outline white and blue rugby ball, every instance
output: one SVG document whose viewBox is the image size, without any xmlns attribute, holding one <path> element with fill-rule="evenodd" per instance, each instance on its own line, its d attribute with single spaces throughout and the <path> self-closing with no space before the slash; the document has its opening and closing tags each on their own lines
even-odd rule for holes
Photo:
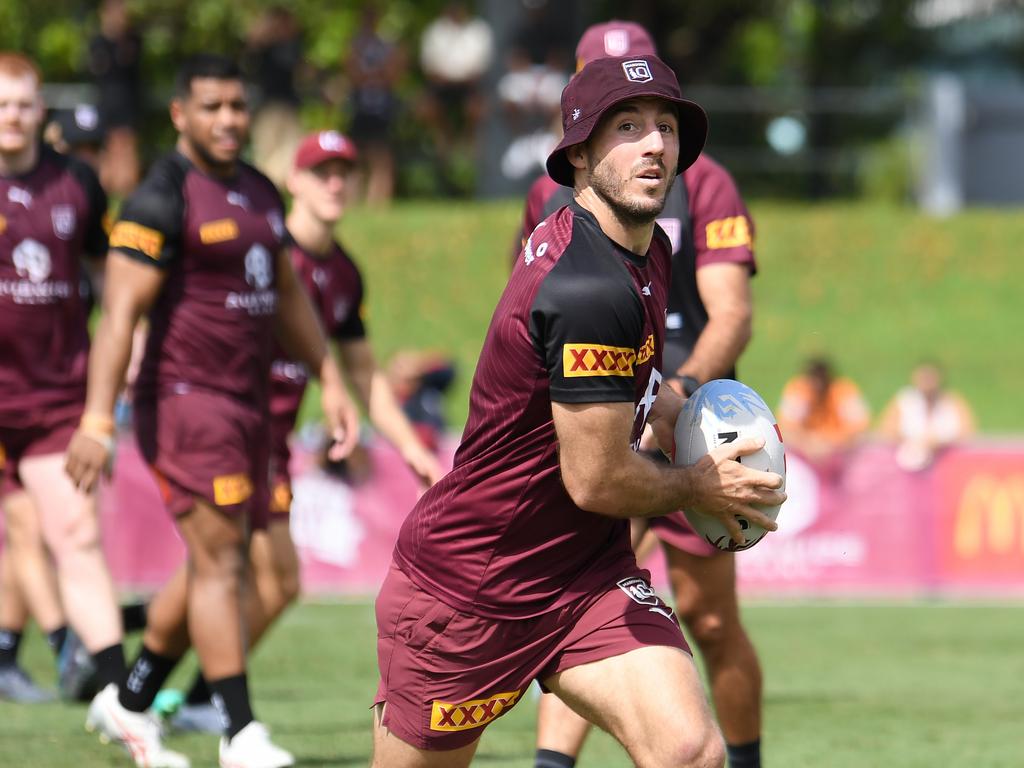
<svg viewBox="0 0 1024 768">
<path fill-rule="evenodd" d="M 731 379 L 711 380 L 698 388 L 684 404 L 675 425 L 675 465 L 691 465 L 720 445 L 748 437 L 758 437 L 764 439 L 765 446 L 755 453 L 739 458 L 743 464 L 759 470 L 775 472 L 783 477 L 783 491 L 785 487 L 786 465 L 782 436 L 773 413 L 758 393 L 746 385 Z M 720 550 L 738 551 L 750 548 L 764 537 L 767 530 L 741 515 L 735 515 L 743 530 L 746 543 L 740 546 L 733 541 L 724 525 L 718 519 L 690 510 L 684 510 L 685 517 L 697 533 Z M 780 506 L 758 508 L 770 518 L 776 520 Z"/>
</svg>

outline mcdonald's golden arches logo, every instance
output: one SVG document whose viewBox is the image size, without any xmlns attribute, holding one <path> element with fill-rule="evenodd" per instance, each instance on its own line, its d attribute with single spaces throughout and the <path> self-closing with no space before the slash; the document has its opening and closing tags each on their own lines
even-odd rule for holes
<svg viewBox="0 0 1024 768">
<path fill-rule="evenodd" d="M 1017 555 L 1024 566 L 1024 473 L 998 475 L 979 473 L 970 477 L 963 490 L 956 511 L 953 535 L 954 552 L 962 559 L 973 559 L 997 556 L 1004 557 Z"/>
</svg>

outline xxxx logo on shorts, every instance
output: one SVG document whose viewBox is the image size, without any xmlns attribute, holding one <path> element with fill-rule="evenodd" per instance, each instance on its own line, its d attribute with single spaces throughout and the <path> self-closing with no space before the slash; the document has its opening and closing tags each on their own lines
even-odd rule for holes
<svg viewBox="0 0 1024 768">
<path fill-rule="evenodd" d="M 565 378 L 601 376 L 633 376 L 637 354 L 631 348 L 582 343 L 563 344 L 563 370 Z"/>
<path fill-rule="evenodd" d="M 448 732 L 461 731 L 486 725 L 512 708 L 518 701 L 522 691 L 499 693 L 489 698 L 457 703 L 434 701 L 432 706 L 430 730 Z"/>
<path fill-rule="evenodd" d="M 253 489 L 252 483 L 248 475 L 244 473 L 219 476 L 213 479 L 214 501 L 217 506 L 230 506 L 244 502 L 252 495 Z"/>
</svg>

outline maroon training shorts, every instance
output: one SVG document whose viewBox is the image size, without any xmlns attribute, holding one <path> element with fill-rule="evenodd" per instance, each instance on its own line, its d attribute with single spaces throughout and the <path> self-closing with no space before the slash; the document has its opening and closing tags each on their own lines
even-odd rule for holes
<svg viewBox="0 0 1024 768">
<path fill-rule="evenodd" d="M 0 425 L 0 492 L 0 497 L 22 489 L 19 473 L 19 464 L 22 458 L 64 453 L 80 421 L 85 403 L 77 402 L 58 406 L 51 406 L 41 409 L 28 427 L 10 427 Z"/>
<path fill-rule="evenodd" d="M 229 515 L 247 514 L 253 528 L 265 528 L 267 524 L 269 457 L 269 421 L 265 410 L 247 405 L 227 396 L 193 390 L 183 393 L 161 395 L 154 399 L 138 399 L 135 404 L 135 427 L 141 454 L 155 472 L 165 504 L 173 515 L 178 516 L 190 510 L 197 496 Z"/>
<path fill-rule="evenodd" d="M 709 557 L 723 553 L 694 530 L 690 525 L 682 511 L 678 511 L 668 515 L 649 519 L 649 526 L 663 543 L 689 554 L 702 557 Z"/>
<path fill-rule="evenodd" d="M 288 440 L 294 421 L 290 413 L 283 416 L 270 416 L 270 492 L 268 513 L 270 522 L 288 522 L 292 498 L 292 488 L 289 467 L 291 454 Z"/>
<path fill-rule="evenodd" d="M 649 573 L 635 568 L 608 579 L 606 591 L 588 595 L 569 605 L 529 619 L 495 620 L 458 612 L 416 586 L 393 562 L 376 602 L 380 682 L 374 704 L 385 704 L 382 724 L 403 741 L 423 750 L 453 750 L 475 742 L 488 724 L 515 706 L 535 678 L 541 681 L 565 669 L 619 655 L 641 647 L 659 645 L 690 651 L 673 612 L 649 587 Z"/>
</svg>

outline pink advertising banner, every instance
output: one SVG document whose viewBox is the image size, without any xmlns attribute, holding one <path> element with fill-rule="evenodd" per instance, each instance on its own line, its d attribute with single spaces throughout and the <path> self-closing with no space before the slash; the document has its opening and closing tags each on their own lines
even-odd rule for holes
<svg viewBox="0 0 1024 768">
<path fill-rule="evenodd" d="M 793 454 L 788 455 L 787 502 L 779 516 L 780 530 L 736 557 L 742 592 L 759 596 L 910 596 L 949 594 L 1024 596 L 1024 441 L 974 444 L 949 450 L 929 470 L 913 473 L 897 468 L 890 446 L 866 445 L 855 451 L 841 469 L 820 470 Z M 301 559 L 306 593 L 373 594 L 384 577 L 398 529 L 419 494 L 418 483 L 391 447 L 379 442 L 370 447 L 371 473 L 367 481 L 352 487 L 318 468 L 309 454 L 296 451 L 292 531 Z M 154 480 L 129 439 L 119 449 L 115 474 L 101 494 L 104 543 L 116 581 L 125 589 L 147 591 L 160 584 L 183 560 L 184 548 L 160 500 Z M 656 581 L 664 583 L 661 563 L 651 562 Z M 450 463 L 455 444 L 447 444 L 445 454 Z"/>
</svg>

